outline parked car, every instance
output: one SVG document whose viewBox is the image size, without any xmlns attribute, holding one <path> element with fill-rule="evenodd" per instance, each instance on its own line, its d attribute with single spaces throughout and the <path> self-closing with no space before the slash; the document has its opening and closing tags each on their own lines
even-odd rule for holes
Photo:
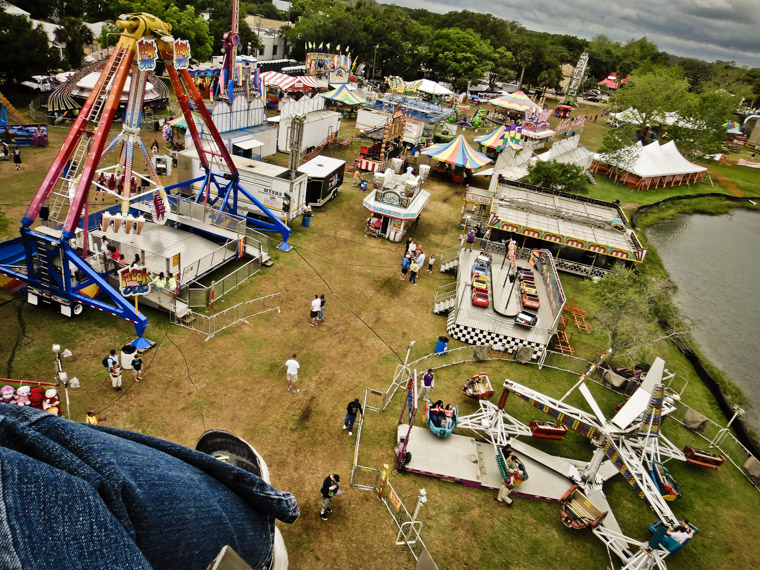
<svg viewBox="0 0 760 570">
<path fill-rule="evenodd" d="M 537 315 L 526 311 L 521 311 L 515 318 L 515 322 L 516 324 L 528 327 L 532 327 L 536 324 L 538 319 Z"/>
<path fill-rule="evenodd" d="M 489 308 L 489 296 L 487 292 L 479 291 L 474 291 L 472 295 L 472 305 L 484 308 Z"/>
<path fill-rule="evenodd" d="M 532 295 L 528 293 L 523 293 L 521 300 L 524 308 L 536 309 L 540 308 L 540 304 L 539 297 L 535 295 Z"/>
</svg>

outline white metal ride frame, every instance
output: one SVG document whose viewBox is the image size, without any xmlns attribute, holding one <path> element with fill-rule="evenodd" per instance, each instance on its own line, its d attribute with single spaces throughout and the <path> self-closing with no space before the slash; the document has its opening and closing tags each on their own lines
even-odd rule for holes
<svg viewBox="0 0 760 570">
<path fill-rule="evenodd" d="M 559 400 L 550 397 L 510 380 L 504 382 L 505 389 L 553 417 L 561 423 L 592 440 L 597 446 L 590 463 L 580 472 L 578 483 L 586 492 L 598 489 L 598 472 L 605 455 L 665 525 L 675 525 L 678 521 L 649 475 L 644 464 L 658 459 L 662 455 L 683 460 L 683 454 L 660 433 L 660 427 L 663 397 L 662 377 L 664 372 L 664 360 L 657 358 L 639 388 L 613 418 L 607 420 L 582 379 L 576 385 L 594 413 L 590 414 L 563 402 L 572 390 Z M 666 568 L 664 560 L 670 552 L 661 548 L 651 548 L 648 543 L 632 539 L 605 526 L 600 526 L 592 531 L 624 562 L 624 569 L 637 569 Z M 639 547 L 638 552 L 632 553 L 628 545 Z M 516 427 L 507 427 L 504 432 L 514 431 Z"/>
</svg>

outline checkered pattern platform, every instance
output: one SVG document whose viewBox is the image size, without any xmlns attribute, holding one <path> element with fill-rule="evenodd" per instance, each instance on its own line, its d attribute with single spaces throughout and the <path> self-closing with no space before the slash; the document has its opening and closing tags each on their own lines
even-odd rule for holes
<svg viewBox="0 0 760 570">
<path fill-rule="evenodd" d="M 502 352 L 513 353 L 519 346 L 530 346 L 533 350 L 531 359 L 537 361 L 545 347 L 539 343 L 513 337 L 450 322 L 447 327 L 447 332 L 450 337 L 461 342 L 473 345 L 491 345 L 493 349 Z"/>
</svg>

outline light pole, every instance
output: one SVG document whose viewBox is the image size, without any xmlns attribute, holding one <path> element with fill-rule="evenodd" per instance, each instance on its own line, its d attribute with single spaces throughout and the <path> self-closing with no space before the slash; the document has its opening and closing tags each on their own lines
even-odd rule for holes
<svg viewBox="0 0 760 570">
<path fill-rule="evenodd" d="M 427 503 L 426 491 L 423 487 L 419 492 L 418 498 L 414 513 L 412 516 L 412 522 L 417 521 L 417 517 L 422 506 Z"/>
<path fill-rule="evenodd" d="M 376 60 L 377 53 L 377 49 L 379 48 L 379 45 L 375 45 L 377 46 L 374 46 L 373 68 L 372 73 L 372 80 L 376 79 L 375 78 Z"/>
<path fill-rule="evenodd" d="M 60 386 L 63 385 L 66 399 L 66 405 L 67 409 L 66 416 L 70 420 L 70 412 L 68 392 L 68 388 L 80 388 L 80 383 L 77 377 L 69 379 L 68 374 L 63 370 L 61 357 L 67 358 L 72 356 L 72 352 L 68 349 L 61 350 L 61 346 L 57 344 L 52 346 L 52 350 L 55 354 L 55 367 L 55 381 L 58 386 L 58 390 L 60 394 Z"/>
</svg>

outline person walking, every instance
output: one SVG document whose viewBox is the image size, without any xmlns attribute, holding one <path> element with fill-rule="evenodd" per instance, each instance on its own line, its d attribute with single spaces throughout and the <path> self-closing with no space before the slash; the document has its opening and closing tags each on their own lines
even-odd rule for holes
<svg viewBox="0 0 760 570">
<path fill-rule="evenodd" d="M 109 376 L 113 387 L 116 392 L 121 391 L 122 381 L 121 368 L 116 349 L 111 349 L 108 359 L 109 371 Z"/>
<path fill-rule="evenodd" d="M 352 187 L 357 187 L 359 186 L 362 179 L 361 173 L 358 168 L 354 171 L 354 173 Z"/>
<path fill-rule="evenodd" d="M 13 151 L 13 161 L 15 165 L 15 170 L 20 170 L 21 168 L 22 161 L 21 156 L 21 152 L 18 146 L 16 146 Z"/>
<path fill-rule="evenodd" d="M 422 383 L 422 387 L 420 393 L 421 398 L 426 401 L 430 401 L 430 391 L 434 385 L 434 375 L 433 370 L 429 368 L 423 377 Z"/>
<path fill-rule="evenodd" d="M 410 273 L 410 279 L 409 279 L 412 284 L 416 286 L 416 279 L 419 268 L 419 266 L 415 258 L 411 263 L 409 267 Z"/>
<path fill-rule="evenodd" d="M 411 256 L 414 256 L 417 249 L 417 245 L 410 237 L 407 247 L 407 254 Z"/>
<path fill-rule="evenodd" d="M 348 429 L 348 435 L 351 436 L 353 431 L 353 427 L 358 413 L 363 416 L 363 410 L 358 397 L 351 402 L 347 406 L 347 412 L 344 421 L 343 429 L 345 430 Z"/>
<path fill-rule="evenodd" d="M 314 299 L 311 303 L 310 318 L 311 319 L 310 326 L 316 326 L 321 306 L 321 302 L 318 295 L 314 294 Z"/>
<path fill-rule="evenodd" d="M 475 231 L 471 228 L 467 234 L 465 240 L 466 241 L 468 250 L 471 251 L 476 238 L 476 235 Z"/>
<path fill-rule="evenodd" d="M 400 280 L 404 280 L 407 273 L 408 272 L 411 261 L 410 255 L 407 254 L 402 261 L 401 270 L 401 275 Z"/>
<path fill-rule="evenodd" d="M 325 299 L 325 295 L 323 294 L 321 295 L 320 296 L 320 307 L 318 315 L 318 321 L 321 322 L 324 320 L 324 309 L 326 301 Z"/>
<path fill-rule="evenodd" d="M 320 515 L 321 519 L 325 521 L 328 520 L 328 514 L 333 512 L 330 507 L 334 496 L 342 493 L 339 488 L 340 476 L 337 474 L 332 474 L 324 479 L 321 489 L 321 510 Z"/>
<path fill-rule="evenodd" d="M 510 453 L 506 460 L 507 473 L 507 477 L 502 481 L 496 500 L 501 503 L 505 503 L 511 507 L 514 501 L 508 497 L 515 485 L 515 475 L 521 475 L 522 462 L 512 453 Z"/>
<path fill-rule="evenodd" d="M 431 254 L 431 255 L 428 261 L 428 273 L 432 273 L 434 264 L 436 259 L 435 254 Z"/>
<path fill-rule="evenodd" d="M 135 382 L 140 382 L 142 379 L 142 372 L 143 364 L 141 356 L 138 353 L 132 361 L 133 377 Z"/>
<path fill-rule="evenodd" d="M 296 359 L 296 354 L 294 353 L 291 358 L 285 363 L 287 370 L 287 388 L 288 392 L 299 393 L 300 389 L 296 388 L 298 379 L 298 372 L 300 368 L 300 365 Z"/>
</svg>

